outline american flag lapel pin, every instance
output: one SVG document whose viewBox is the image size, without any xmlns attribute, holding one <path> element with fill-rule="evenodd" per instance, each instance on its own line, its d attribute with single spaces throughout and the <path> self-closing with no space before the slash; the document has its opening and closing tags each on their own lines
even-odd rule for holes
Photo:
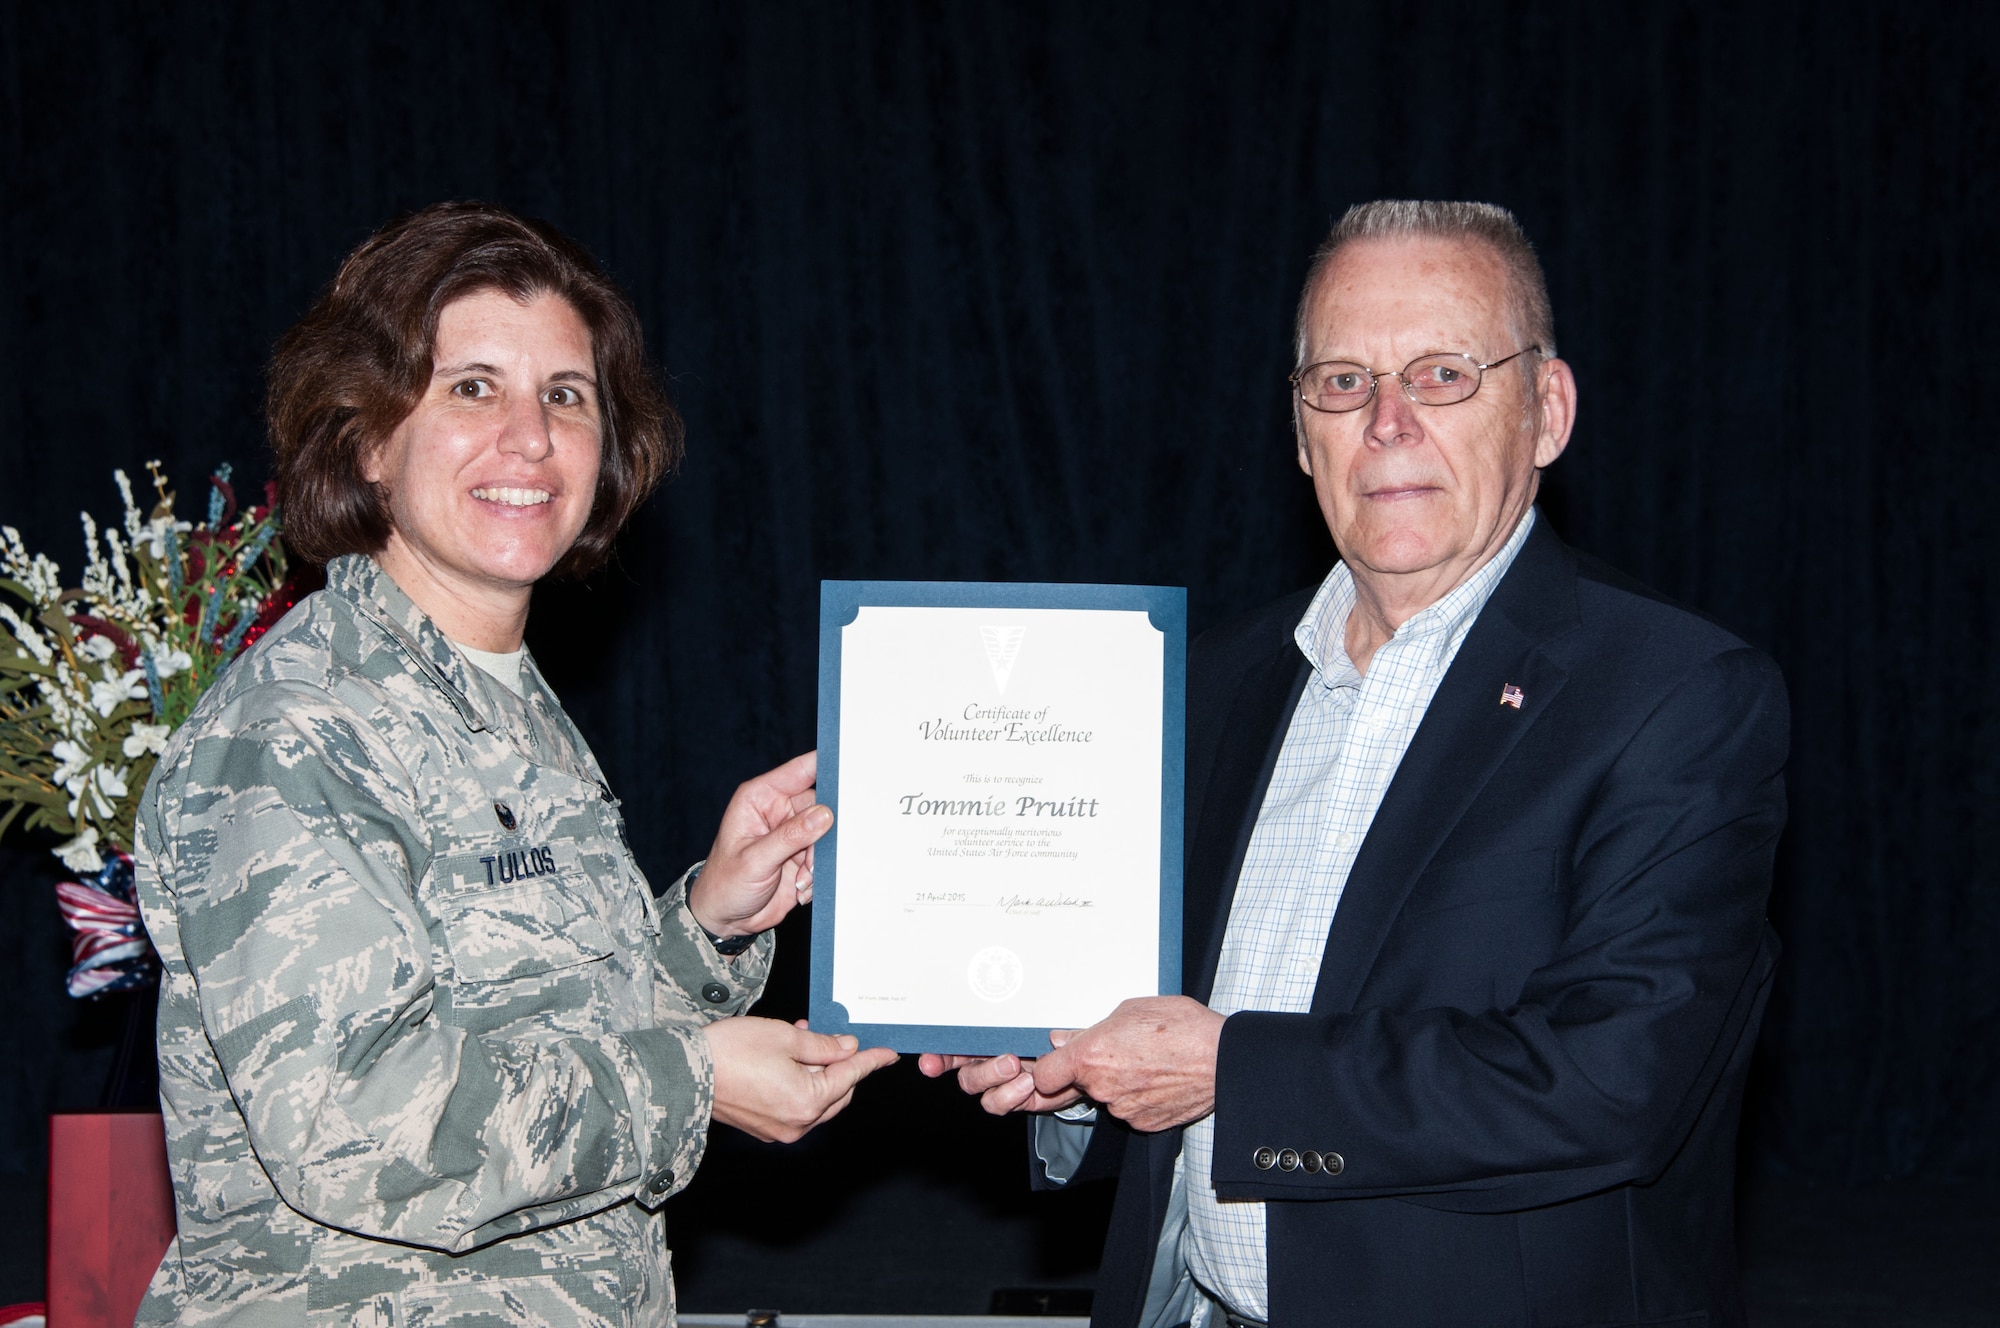
<svg viewBox="0 0 2000 1328">
<path fill-rule="evenodd" d="M 1524 700 L 1524 692 L 1518 687 L 1510 683 L 1504 685 L 1500 697 L 1500 704 L 1520 711 Z"/>
</svg>

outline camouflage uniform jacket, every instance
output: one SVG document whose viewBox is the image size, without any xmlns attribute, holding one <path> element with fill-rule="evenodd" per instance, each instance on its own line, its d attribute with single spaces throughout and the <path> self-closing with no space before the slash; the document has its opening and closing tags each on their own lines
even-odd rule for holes
<svg viewBox="0 0 2000 1328">
<path fill-rule="evenodd" d="M 533 667 L 523 669 L 525 702 L 471 665 L 371 560 L 348 556 L 328 567 L 328 589 L 307 599 L 221 679 L 171 741 L 143 801 L 137 873 L 145 921 L 164 963 L 159 1022 L 162 1095 L 179 1226 L 138 1320 L 254 1324 L 671 1324 L 674 1303 L 659 1205 L 688 1181 L 702 1153 L 712 1102 L 712 1067 L 701 1025 L 748 1008 L 769 970 L 769 937 L 732 962 L 718 955 L 683 907 L 685 878 L 655 899 L 629 853 L 619 812 L 593 756 Z"/>
</svg>

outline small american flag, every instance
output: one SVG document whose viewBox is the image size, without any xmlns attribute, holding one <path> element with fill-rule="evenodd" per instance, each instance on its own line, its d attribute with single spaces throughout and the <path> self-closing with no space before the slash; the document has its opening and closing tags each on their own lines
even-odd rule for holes
<svg viewBox="0 0 2000 1328">
<path fill-rule="evenodd" d="M 1524 693 L 1520 688 L 1510 683 L 1503 685 L 1499 704 L 1521 710 L 1524 699 Z"/>
</svg>

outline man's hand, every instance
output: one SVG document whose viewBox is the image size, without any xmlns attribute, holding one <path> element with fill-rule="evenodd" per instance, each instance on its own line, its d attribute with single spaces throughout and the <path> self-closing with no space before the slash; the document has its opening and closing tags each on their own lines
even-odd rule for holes
<svg viewBox="0 0 2000 1328">
<path fill-rule="evenodd" d="M 855 1084 L 873 1072 L 897 1061 L 897 1054 L 885 1048 L 859 1049 L 858 1040 L 849 1035 L 829 1036 L 775 1020 L 743 1016 L 718 1020 L 704 1026 L 714 1062 L 713 1119 L 767 1142 L 793 1142 L 843 1109 L 851 1099 Z"/>
<path fill-rule="evenodd" d="M 713 934 L 727 937 L 759 932 L 777 924 L 793 907 L 811 902 L 813 845 L 832 825 L 833 813 L 815 802 L 816 752 L 809 752 L 739 786 L 727 806 L 705 866 L 690 889 L 688 905 L 697 922 Z"/>
<path fill-rule="evenodd" d="M 1035 1063 L 1010 1053 L 992 1057 L 922 1053 L 917 1064 L 924 1076 L 936 1078 L 955 1069 L 960 1087 L 966 1094 L 980 1096 L 982 1108 L 995 1116 L 1019 1111 L 1042 1112 L 1057 1110 L 1079 1101 L 1082 1095 L 1074 1090 L 1046 1096 L 1037 1092 L 1030 1067 Z M 1064 1029 L 1051 1033 L 1052 1044 L 1060 1045 L 1057 1039 L 1070 1036 Z"/>
<path fill-rule="evenodd" d="M 1067 1038 L 1032 1066 L 1034 1093 L 1050 1101 L 1079 1091 L 1140 1131 L 1155 1132 L 1202 1118 L 1214 1109 L 1217 1054 L 1224 1017 L 1185 996 L 1127 999 L 1106 1019 Z"/>
</svg>

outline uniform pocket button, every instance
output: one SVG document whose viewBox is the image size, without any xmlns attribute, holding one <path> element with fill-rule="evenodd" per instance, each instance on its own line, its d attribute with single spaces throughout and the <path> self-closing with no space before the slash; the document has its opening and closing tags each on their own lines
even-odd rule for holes
<svg viewBox="0 0 2000 1328">
<path fill-rule="evenodd" d="M 702 987 L 701 994 L 704 999 L 713 1004 L 722 1004 L 730 999 L 731 994 L 728 988 L 719 982 L 710 982 Z"/>
</svg>

